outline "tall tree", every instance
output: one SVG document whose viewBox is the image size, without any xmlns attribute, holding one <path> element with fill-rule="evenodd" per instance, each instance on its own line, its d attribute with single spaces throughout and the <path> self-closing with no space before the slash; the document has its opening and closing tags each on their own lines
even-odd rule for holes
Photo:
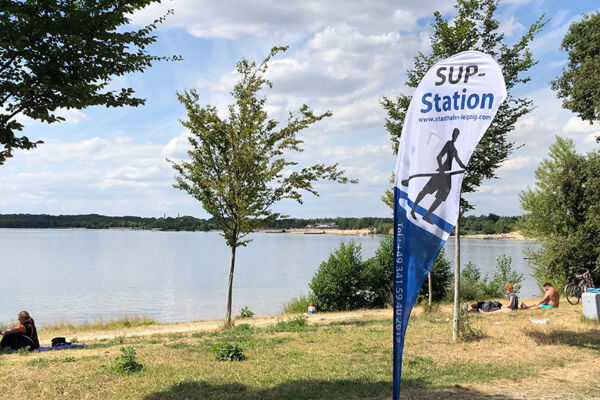
<svg viewBox="0 0 600 400">
<path fill-rule="evenodd" d="M 269 118 L 265 109 L 266 98 L 260 96 L 260 90 L 272 85 L 264 76 L 270 59 L 278 52 L 285 51 L 288 47 L 275 47 L 260 65 L 243 59 L 236 66 L 240 79 L 231 92 L 234 102 L 228 109 L 228 119 L 219 117 L 217 108 L 209 105 L 200 106 L 198 93 L 192 89 L 177 96 L 186 108 L 188 119 L 182 123 L 190 132 L 189 142 L 192 148 L 188 153 L 191 160 L 172 164 L 177 172 L 175 187 L 185 191 L 201 202 L 204 209 L 213 216 L 231 250 L 231 258 L 227 294 L 226 328 L 232 326 L 231 314 L 232 294 L 236 249 L 249 243 L 245 236 L 255 230 L 283 216 L 271 210 L 274 204 L 283 199 L 292 199 L 302 203 L 302 191 L 318 195 L 312 183 L 324 179 L 341 183 L 354 182 L 345 177 L 337 164 L 331 165 L 317 164 L 297 170 L 292 169 L 298 164 L 285 158 L 285 154 L 302 151 L 303 141 L 297 137 L 298 132 L 331 115 L 331 113 L 315 114 L 306 104 L 295 114 L 289 113 L 285 126 L 280 127 L 278 122 Z"/>
<path fill-rule="evenodd" d="M 414 67 L 408 71 L 407 86 L 415 88 L 429 69 L 437 62 L 460 52 L 470 50 L 478 50 L 490 55 L 498 62 L 502 69 L 508 94 L 506 100 L 500 107 L 494 119 L 475 150 L 471 158 L 463 180 L 461 191 L 465 193 L 474 192 L 481 184 L 484 179 L 494 178 L 496 170 L 502 161 L 506 160 L 515 147 L 515 143 L 508 140 L 507 134 L 512 131 L 518 119 L 532 110 L 532 100 L 516 97 L 511 93 L 515 86 L 528 82 L 530 78 L 524 74 L 535 62 L 529 49 L 529 45 L 533 38 L 544 27 L 543 16 L 530 26 L 526 33 L 511 46 L 505 43 L 504 34 L 499 30 L 500 22 L 494 17 L 500 0 L 457 0 L 455 7 L 458 13 L 451 19 L 446 19 L 438 11 L 434 12 L 433 32 L 431 36 L 431 51 L 428 55 L 420 52 L 414 58 Z M 384 98 L 382 104 L 388 114 L 385 125 L 392 137 L 394 153 L 397 151 L 405 116 L 412 97 L 405 93 L 394 99 Z M 460 250 L 458 244 L 455 259 L 456 292 L 455 305 L 455 337 L 458 324 L 458 292 L 460 272 Z M 461 197 L 461 214 L 474 207 Z M 454 230 L 459 244 L 459 224 Z M 388 202 L 391 196 L 387 194 Z"/>
<path fill-rule="evenodd" d="M 135 97 L 132 88 L 122 88 L 119 92 L 105 89 L 112 77 L 145 70 L 153 61 L 170 59 L 149 54 L 147 47 L 157 39 L 151 35 L 163 18 L 136 30 L 127 30 L 130 14 L 158 0 L 2 0 L 0 7 L 0 144 L 4 147 L 0 152 L 0 165 L 11 156 L 13 149 L 32 149 L 41 141 L 32 141 L 26 136 L 17 136 L 24 126 L 19 120 L 20 115 L 48 123 L 65 120 L 56 113 L 58 109 L 79 109 L 95 105 L 104 105 L 108 107 L 135 106 L 143 104 L 145 100 Z"/>
<path fill-rule="evenodd" d="M 562 75 L 552 82 L 552 88 L 557 92 L 557 96 L 563 100 L 563 106 L 574 112 L 582 119 L 589 122 L 600 121 L 600 88 L 598 84 L 600 80 L 600 11 L 593 14 L 584 16 L 582 20 L 571 25 L 561 44 L 561 48 L 568 52 L 568 63 L 567 68 L 563 70 Z M 600 135 L 596 141 L 600 142 Z"/>
<path fill-rule="evenodd" d="M 535 173 L 536 179 L 535 186 L 520 193 L 521 207 L 527 212 L 519 223 L 524 233 L 537 239 L 541 244 L 541 249 L 531 252 L 530 257 L 534 266 L 534 276 L 540 285 L 544 282 L 551 282 L 557 287 L 563 287 L 581 268 L 587 268 L 593 273 L 596 281 L 600 281 L 600 151 L 591 152 L 585 155 L 577 154 L 572 140 L 557 137 L 556 142 L 550 148 L 549 157 L 541 162 Z"/>
</svg>

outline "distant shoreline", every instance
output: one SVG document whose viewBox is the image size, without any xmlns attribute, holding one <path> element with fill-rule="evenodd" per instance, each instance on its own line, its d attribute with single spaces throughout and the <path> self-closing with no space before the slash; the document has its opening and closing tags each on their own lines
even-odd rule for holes
<svg viewBox="0 0 600 400">
<path fill-rule="evenodd" d="M 259 230 L 256 232 L 265 233 L 279 233 L 302 234 L 348 235 L 365 236 L 369 235 L 378 236 L 382 236 L 379 234 L 374 234 L 371 229 L 350 229 L 346 230 L 327 228 L 303 228 L 299 229 L 265 229 Z M 470 239 L 495 240 L 535 240 L 524 236 L 520 232 L 516 231 L 502 234 L 465 234 L 461 235 L 461 238 Z"/>
<path fill-rule="evenodd" d="M 335 235 L 360 236 L 382 236 L 385 234 L 373 233 L 373 229 L 369 228 L 361 229 L 346 229 L 324 228 L 292 228 L 290 229 L 260 229 L 255 232 L 260 233 L 279 234 L 283 233 L 288 234 Z M 43 229 L 66 230 L 101 230 L 124 231 L 141 231 L 164 232 L 221 232 L 214 229 L 206 230 L 197 230 L 193 231 L 152 228 L 124 227 L 90 228 L 82 227 L 25 227 L 23 228 L 0 228 L 1 229 Z M 496 240 L 529 240 L 534 241 L 535 239 L 526 237 L 519 232 L 515 231 L 502 234 L 463 234 L 460 238 L 467 239 Z"/>
</svg>

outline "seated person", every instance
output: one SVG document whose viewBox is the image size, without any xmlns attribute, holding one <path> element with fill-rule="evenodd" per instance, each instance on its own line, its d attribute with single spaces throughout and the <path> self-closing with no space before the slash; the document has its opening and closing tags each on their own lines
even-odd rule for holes
<svg viewBox="0 0 600 400">
<path fill-rule="evenodd" d="M 18 349 L 29 347 L 29 350 L 33 350 L 39 348 L 39 344 L 36 327 L 33 319 L 32 319 L 27 311 L 21 311 L 18 315 L 19 325 L 12 329 L 1 331 L 0 332 L 3 337 L 0 343 L 0 350 L 10 349 L 15 350 L 20 350 Z"/>
<path fill-rule="evenodd" d="M 544 283 L 543 287 L 546 292 L 542 299 L 538 304 L 534 305 L 527 306 L 525 303 L 521 304 L 521 309 L 548 309 L 557 308 L 559 305 L 559 296 L 558 292 L 554 289 L 550 283 Z"/>
<path fill-rule="evenodd" d="M 312 302 L 311 301 L 308 307 L 307 314 L 310 315 L 315 314 L 317 313 L 317 309 L 314 303 Z"/>
<path fill-rule="evenodd" d="M 518 309 L 518 297 L 514 292 L 514 288 L 512 284 L 508 283 L 504 285 L 504 291 L 508 298 L 509 302 L 510 303 L 506 306 L 502 307 L 499 309 L 493 311 L 510 312 Z"/>
</svg>

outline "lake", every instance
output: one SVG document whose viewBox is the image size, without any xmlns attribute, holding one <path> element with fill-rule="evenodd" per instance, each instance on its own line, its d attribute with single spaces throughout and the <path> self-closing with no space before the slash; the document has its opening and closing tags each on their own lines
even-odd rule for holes
<svg viewBox="0 0 600 400">
<path fill-rule="evenodd" d="M 218 319 L 224 316 L 230 252 L 218 232 L 173 232 L 66 229 L 0 229 L 0 252 L 2 259 L 0 322 L 13 322 L 18 311 L 28 310 L 40 327 L 58 321 L 80 322 L 116 318 L 126 315 L 139 315 L 166 322 Z M 343 241 L 353 240 L 361 245 L 364 259 L 371 257 L 377 248 L 381 237 L 361 236 L 255 233 L 248 247 L 238 249 L 234 282 L 233 313 L 237 314 L 242 307 L 247 306 L 258 315 L 278 314 L 290 298 L 307 292 L 309 282 L 320 264 Z M 504 253 L 513 258 L 513 269 L 527 276 L 521 292 L 522 299 L 538 295 L 537 286 L 529 275 L 530 269 L 523 251 L 537 246 L 532 241 L 462 239 L 462 264 L 472 260 L 484 273 L 494 271 L 497 256 Z M 453 259 L 454 241 L 451 237 L 446 246 L 447 257 Z"/>
</svg>

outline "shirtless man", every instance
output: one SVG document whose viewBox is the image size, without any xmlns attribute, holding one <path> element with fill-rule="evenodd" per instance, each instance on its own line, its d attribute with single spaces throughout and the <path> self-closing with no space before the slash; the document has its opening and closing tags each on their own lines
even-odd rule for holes
<svg viewBox="0 0 600 400">
<path fill-rule="evenodd" d="M 548 309 L 557 308 L 559 305 L 559 295 L 557 291 L 552 287 L 550 283 L 544 283 L 543 288 L 545 289 L 546 293 L 538 304 L 528 306 L 523 303 L 521 306 L 521 309 Z"/>
</svg>

